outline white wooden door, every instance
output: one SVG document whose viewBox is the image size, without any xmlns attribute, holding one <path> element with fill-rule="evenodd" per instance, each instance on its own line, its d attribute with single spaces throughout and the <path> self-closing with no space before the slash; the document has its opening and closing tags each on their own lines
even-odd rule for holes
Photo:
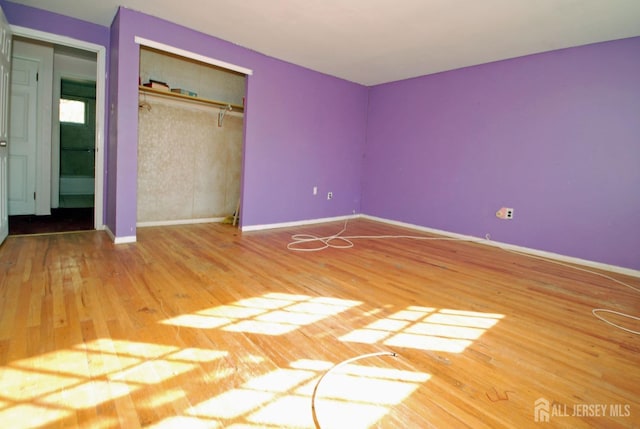
<svg viewBox="0 0 640 429">
<path fill-rule="evenodd" d="M 9 155 L 9 202 L 9 215 L 24 215 L 35 214 L 36 166 L 37 134 L 37 108 L 38 90 L 37 76 L 39 65 L 38 61 L 14 57 L 11 66 L 11 79 Z"/>
<path fill-rule="evenodd" d="M 8 23 L 1 8 L 0 9 L 0 244 L 4 241 L 8 234 L 8 145 L 9 133 L 8 131 L 9 109 L 10 72 L 11 68 L 11 31 Z"/>
</svg>

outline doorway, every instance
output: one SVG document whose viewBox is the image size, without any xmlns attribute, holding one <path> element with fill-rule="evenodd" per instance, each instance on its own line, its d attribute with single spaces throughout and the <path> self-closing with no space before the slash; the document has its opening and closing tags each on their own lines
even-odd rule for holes
<svg viewBox="0 0 640 429">
<path fill-rule="evenodd" d="M 91 230 L 102 224 L 102 214 L 96 217 L 95 200 L 102 211 L 101 191 L 97 193 L 96 173 L 101 174 L 102 168 L 96 156 L 97 143 L 101 142 L 97 121 L 99 117 L 96 100 L 98 95 L 97 77 L 99 69 L 97 63 L 98 53 L 55 43 L 18 36 L 14 40 L 14 57 L 27 58 L 37 64 L 36 78 L 37 96 L 32 104 L 36 112 L 32 124 L 19 127 L 22 108 L 18 98 L 12 96 L 10 109 L 13 120 L 10 130 L 10 141 L 18 138 L 19 130 L 30 127 L 30 135 L 36 136 L 35 149 L 31 151 L 31 165 L 37 166 L 25 174 L 13 175 L 10 161 L 9 189 L 21 190 L 15 193 L 29 198 L 34 209 L 11 212 L 12 201 L 10 197 L 9 235 Z"/>
</svg>

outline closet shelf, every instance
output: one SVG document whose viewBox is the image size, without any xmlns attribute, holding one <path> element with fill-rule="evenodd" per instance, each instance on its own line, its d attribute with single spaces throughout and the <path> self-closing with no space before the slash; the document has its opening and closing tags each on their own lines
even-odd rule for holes
<svg viewBox="0 0 640 429">
<path fill-rule="evenodd" d="M 214 106 L 221 107 L 231 106 L 232 111 L 241 112 L 245 111 L 243 106 L 242 106 L 204 98 L 199 97 L 195 97 L 183 94 L 171 92 L 170 91 L 160 90 L 140 85 L 139 88 L 140 93 L 146 93 L 165 97 L 170 98 L 175 98 Z"/>
</svg>

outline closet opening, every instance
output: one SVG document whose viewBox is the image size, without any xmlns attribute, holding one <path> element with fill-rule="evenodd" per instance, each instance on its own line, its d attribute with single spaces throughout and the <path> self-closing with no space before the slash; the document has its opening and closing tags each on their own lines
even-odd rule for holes
<svg viewBox="0 0 640 429">
<path fill-rule="evenodd" d="M 137 227 L 213 222 L 228 223 L 235 226 L 239 224 L 240 210 L 243 146 L 244 140 L 244 107 L 247 73 L 227 68 L 207 61 L 145 44 L 141 44 L 139 70 L 137 212 Z"/>
</svg>

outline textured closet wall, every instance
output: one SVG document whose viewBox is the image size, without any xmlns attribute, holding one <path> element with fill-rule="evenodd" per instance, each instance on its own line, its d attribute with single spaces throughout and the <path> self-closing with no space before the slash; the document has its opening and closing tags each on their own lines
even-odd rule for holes
<svg viewBox="0 0 640 429">
<path fill-rule="evenodd" d="M 140 96 L 151 108 L 142 107 L 139 112 L 138 185 L 137 223 L 225 217 L 234 213 L 240 194 L 243 118 L 241 113 L 227 112 L 222 127 L 218 127 L 218 107 L 145 94 Z"/>
</svg>

